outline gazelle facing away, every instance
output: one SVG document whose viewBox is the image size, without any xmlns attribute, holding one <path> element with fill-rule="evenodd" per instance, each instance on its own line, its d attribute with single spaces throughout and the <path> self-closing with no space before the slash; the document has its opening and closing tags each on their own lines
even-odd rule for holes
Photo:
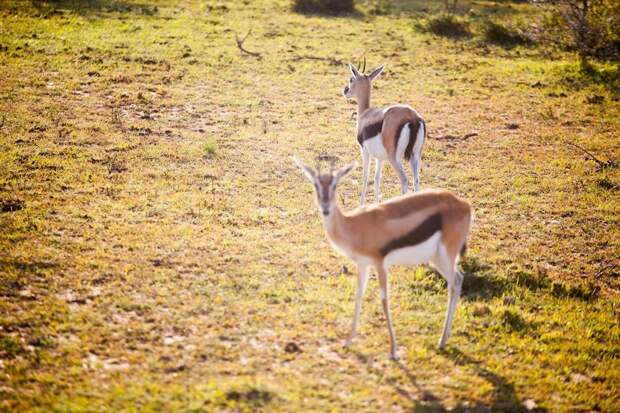
<svg viewBox="0 0 620 413">
<path fill-rule="evenodd" d="M 345 343 L 347 348 L 355 336 L 359 320 L 364 292 L 367 284 L 369 267 L 373 266 L 377 270 L 381 298 L 390 338 L 392 358 L 397 359 L 397 345 L 390 315 L 389 304 L 388 271 L 392 265 L 413 266 L 429 262 L 446 279 L 448 286 L 448 305 L 439 347 L 444 347 L 449 336 L 452 320 L 461 291 L 463 276 L 456 268 L 459 257 L 465 250 L 467 237 L 472 223 L 473 211 L 468 202 L 444 190 L 428 190 L 399 196 L 388 201 L 368 207 L 362 207 L 347 213 L 342 212 L 336 201 L 336 188 L 340 180 L 355 167 L 354 163 L 335 172 L 319 173 L 295 158 L 295 161 L 314 184 L 317 204 L 322 215 L 326 235 L 334 248 L 357 263 L 359 272 L 351 332 Z"/>
<path fill-rule="evenodd" d="M 365 203 L 370 160 L 371 155 L 376 160 L 375 181 L 374 179 L 376 201 L 380 203 L 381 197 L 380 186 L 382 162 L 388 160 L 397 173 L 401 184 L 402 194 L 406 193 L 408 189 L 408 180 L 402 162 L 403 158 L 410 162 L 414 177 L 414 190 L 419 191 L 419 176 L 421 164 L 421 155 L 426 135 L 426 126 L 424 120 L 414 109 L 407 105 L 396 105 L 381 109 L 370 106 L 371 83 L 382 71 L 384 66 L 380 66 L 367 75 L 360 73 L 354 65 L 348 64 L 352 75 L 342 94 L 347 98 L 354 98 L 357 102 L 357 139 L 362 149 L 363 167 L 363 185 L 361 197 L 361 204 Z"/>
</svg>

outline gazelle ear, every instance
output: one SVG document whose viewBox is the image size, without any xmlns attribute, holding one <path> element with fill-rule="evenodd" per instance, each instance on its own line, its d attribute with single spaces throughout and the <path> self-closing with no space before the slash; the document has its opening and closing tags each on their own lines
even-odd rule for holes
<svg viewBox="0 0 620 413">
<path fill-rule="evenodd" d="M 351 171 L 357 167 L 357 162 L 352 162 L 352 163 L 339 169 L 335 175 L 335 179 L 337 183 L 338 182 L 344 177 L 350 173 Z"/>
<path fill-rule="evenodd" d="M 308 179 L 312 181 L 313 183 L 316 179 L 316 173 L 312 168 L 305 164 L 299 159 L 293 155 L 293 159 L 296 164 L 300 167 Z"/>
<path fill-rule="evenodd" d="M 372 82 L 383 70 L 385 65 L 383 64 L 382 64 L 371 72 L 368 76 L 368 77 Z"/>
<path fill-rule="evenodd" d="M 361 76 L 361 75 L 357 69 L 352 63 L 348 63 L 349 68 L 353 76 L 356 77 L 356 78 Z"/>
</svg>

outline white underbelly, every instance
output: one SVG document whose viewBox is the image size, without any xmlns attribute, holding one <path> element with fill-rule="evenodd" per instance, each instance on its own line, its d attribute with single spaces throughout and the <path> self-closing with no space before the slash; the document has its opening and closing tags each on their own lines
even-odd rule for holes
<svg viewBox="0 0 620 413">
<path fill-rule="evenodd" d="M 388 156 L 387 152 L 382 142 L 382 138 L 381 133 L 372 138 L 366 139 L 363 143 L 363 147 L 369 152 L 372 157 L 377 158 L 381 160 L 387 160 Z"/>
<path fill-rule="evenodd" d="M 329 241 L 334 249 L 343 255 L 347 257 L 352 260 L 358 264 L 369 265 L 373 264 L 374 260 L 370 257 L 358 254 L 351 249 L 344 246 L 339 245 L 330 239 Z"/>
<path fill-rule="evenodd" d="M 441 231 L 438 231 L 425 241 L 419 244 L 394 250 L 387 254 L 384 259 L 384 264 L 386 268 L 388 268 L 393 265 L 400 265 L 413 266 L 427 263 L 434 258 L 438 250 L 439 244 L 441 241 Z"/>
</svg>

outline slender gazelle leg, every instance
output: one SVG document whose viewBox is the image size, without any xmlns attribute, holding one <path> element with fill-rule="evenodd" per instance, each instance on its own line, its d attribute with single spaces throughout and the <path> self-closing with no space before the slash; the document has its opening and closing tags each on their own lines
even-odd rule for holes
<svg viewBox="0 0 620 413">
<path fill-rule="evenodd" d="M 374 179 L 375 191 L 375 198 L 377 203 L 381 202 L 381 190 L 380 186 L 381 178 L 382 160 L 381 160 L 377 158 L 375 162 L 375 175 Z"/>
<path fill-rule="evenodd" d="M 396 338 L 392 323 L 389 305 L 389 295 L 388 272 L 382 263 L 376 266 L 380 289 L 380 296 L 390 338 L 390 342 L 391 348 L 390 355 L 393 360 L 397 360 L 398 359 Z"/>
<path fill-rule="evenodd" d="M 417 191 L 416 192 L 420 190 L 420 180 L 419 178 L 421 161 L 420 156 L 420 154 L 413 154 L 410 160 L 410 162 L 414 178 L 414 191 Z"/>
<path fill-rule="evenodd" d="M 344 347 L 349 347 L 353 339 L 357 334 L 357 330 L 360 316 L 363 298 L 366 289 L 368 278 L 368 266 L 360 265 L 357 266 L 359 271 L 358 275 L 357 288 L 355 300 L 355 305 L 350 335 L 345 342 Z"/>
<path fill-rule="evenodd" d="M 362 148 L 363 168 L 363 184 L 361 197 L 360 204 L 364 205 L 366 201 L 366 196 L 368 179 L 370 163 L 370 153 L 366 149 Z"/>
<path fill-rule="evenodd" d="M 446 280 L 448 285 L 448 301 L 443 329 L 442 335 L 437 346 L 443 349 L 451 333 L 451 327 L 453 318 L 460 295 L 463 281 L 463 276 L 456 268 L 456 258 L 450 259 L 445 252 L 438 252 L 437 257 L 432 262 L 432 264 Z"/>
<path fill-rule="evenodd" d="M 397 173 L 401 184 L 402 195 L 403 194 L 407 193 L 408 189 L 408 179 L 401 161 L 397 159 L 390 159 L 390 162 L 393 167 Z"/>
</svg>

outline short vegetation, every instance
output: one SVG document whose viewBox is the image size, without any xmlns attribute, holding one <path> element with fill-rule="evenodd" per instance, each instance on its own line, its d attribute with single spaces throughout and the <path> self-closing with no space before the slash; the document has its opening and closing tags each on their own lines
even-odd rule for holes
<svg viewBox="0 0 620 413">
<path fill-rule="evenodd" d="M 472 33 L 469 28 L 469 24 L 463 19 L 459 18 L 452 14 L 442 14 L 428 20 L 426 27 L 429 32 L 436 35 L 452 38 L 463 38 L 470 37 Z"/>
<path fill-rule="evenodd" d="M 531 43 L 531 39 L 529 38 L 521 32 L 514 29 L 511 29 L 499 23 L 488 21 L 484 26 L 483 32 L 485 41 L 488 43 L 500 45 L 507 47 L 511 47 L 519 45 L 526 45 Z"/>
<path fill-rule="evenodd" d="M 295 13 L 290 0 L 155 0 L 27 1 L 0 0 L 0 412 L 331 412 L 617 412 L 620 401 L 620 77 L 618 62 L 598 52 L 581 55 L 564 22 L 547 25 L 557 13 L 556 5 L 515 1 L 459 1 L 446 12 L 445 1 L 357 1 L 354 14 Z M 340 347 L 350 327 L 356 268 L 328 246 L 310 187 L 290 158 L 294 153 L 311 165 L 319 152 L 336 157 L 339 164 L 359 159 L 352 105 L 340 95 L 349 75 L 346 63 L 365 56 L 369 67 L 387 64 L 371 99 L 379 106 L 408 102 L 426 118 L 429 132 L 421 172 L 421 188 L 444 187 L 470 200 L 476 213 L 465 260 L 459 265 L 466 278 L 446 351 L 436 350 L 446 306 L 446 283 L 429 267 L 391 271 L 392 310 L 403 358 L 391 363 L 376 277 L 370 278 L 358 339 L 349 351 Z M 358 207 L 362 175 L 359 166 L 338 191 L 345 210 Z M 396 173 L 384 165 L 383 195 L 386 199 L 400 194 Z M 615 27 L 603 31 L 613 40 Z"/>
<path fill-rule="evenodd" d="M 350 13 L 355 11 L 355 0 L 293 0 L 293 10 L 302 13 L 325 14 L 335 14 Z"/>
</svg>

